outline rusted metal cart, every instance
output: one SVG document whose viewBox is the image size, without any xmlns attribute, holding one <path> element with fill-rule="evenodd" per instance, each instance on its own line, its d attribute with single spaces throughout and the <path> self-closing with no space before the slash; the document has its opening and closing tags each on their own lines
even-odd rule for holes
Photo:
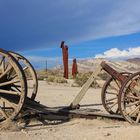
<svg viewBox="0 0 140 140">
<path fill-rule="evenodd" d="M 35 98 L 37 94 L 38 84 L 36 73 L 33 67 L 27 59 L 20 55 L 14 52 L 8 52 L 4 50 L 0 49 L 0 123 L 3 124 L 9 120 L 14 121 L 18 118 L 26 115 L 33 114 L 37 114 L 51 116 L 64 116 L 70 114 L 81 114 L 87 116 L 98 116 L 123 118 L 129 122 L 135 124 L 139 124 L 140 120 L 140 71 L 134 74 L 128 73 L 120 73 L 115 70 L 103 61 L 99 66 L 93 73 L 87 81 L 83 86 L 75 98 L 69 106 L 65 107 L 51 108 L 43 105 L 36 101 L 35 102 Z M 110 76 L 103 86 L 101 96 L 102 103 L 104 107 L 109 114 L 105 114 L 87 111 L 80 111 L 80 102 L 86 93 L 90 86 L 96 79 L 99 74 L 102 70 L 106 71 Z"/>
</svg>

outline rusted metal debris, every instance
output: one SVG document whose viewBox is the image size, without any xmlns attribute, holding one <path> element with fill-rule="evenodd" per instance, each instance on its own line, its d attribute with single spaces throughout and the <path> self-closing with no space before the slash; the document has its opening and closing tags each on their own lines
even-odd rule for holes
<svg viewBox="0 0 140 140">
<path fill-rule="evenodd" d="M 101 65 L 103 69 L 113 77 L 113 78 L 117 80 L 123 84 L 124 82 L 127 78 L 127 76 L 123 75 L 122 74 L 118 72 L 114 69 L 108 65 L 104 62 L 102 62 Z"/>
</svg>

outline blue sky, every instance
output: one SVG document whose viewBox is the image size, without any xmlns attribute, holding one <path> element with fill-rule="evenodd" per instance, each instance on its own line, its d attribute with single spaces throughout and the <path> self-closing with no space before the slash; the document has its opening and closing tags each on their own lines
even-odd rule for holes
<svg viewBox="0 0 140 140">
<path fill-rule="evenodd" d="M 0 40 L 1 48 L 5 49 L 19 52 L 28 58 L 31 62 L 37 68 L 41 68 L 45 67 L 45 61 L 48 60 L 48 66 L 51 67 L 62 63 L 62 59 L 60 46 L 60 42 L 64 39 L 69 47 L 69 57 L 70 61 L 74 58 L 80 59 L 89 58 L 99 57 L 108 58 L 120 58 L 139 57 L 140 47 L 140 7 L 139 9 L 140 1 L 138 0 L 133 1 L 131 0 L 119 0 L 115 1 L 111 0 L 81 0 L 77 1 L 73 0 L 23 0 L 25 1 L 19 0 L 0 0 Z"/>
</svg>

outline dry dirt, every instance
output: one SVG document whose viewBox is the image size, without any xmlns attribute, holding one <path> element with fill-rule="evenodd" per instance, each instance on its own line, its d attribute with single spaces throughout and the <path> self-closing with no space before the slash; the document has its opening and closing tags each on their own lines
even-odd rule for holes
<svg viewBox="0 0 140 140">
<path fill-rule="evenodd" d="M 12 132 L 1 132 L 0 135 L 0 140 L 13 140 L 17 139 L 24 140 L 76 140 L 108 140 L 131 140 L 135 139 L 136 140 L 140 138 L 140 132 L 139 134 L 140 126 L 133 126 L 128 123 L 124 121 L 115 120 L 107 119 L 95 119 L 91 120 L 85 119 L 72 119 L 72 120 L 58 124 L 49 124 L 44 126 L 39 122 L 32 122 L 27 128 L 20 131 Z M 36 100 L 41 102 L 43 104 L 51 107 L 69 105 L 76 95 L 80 89 L 75 87 L 70 87 L 59 85 L 53 86 L 55 85 L 47 85 L 45 81 L 40 81 L 39 83 L 39 87 L 38 96 Z M 101 102 L 100 95 L 101 89 L 91 89 L 93 88 L 89 89 L 85 97 L 82 101 L 81 104 L 88 104 L 99 103 Z M 100 106 L 97 108 L 104 109 L 102 108 L 104 107 Z M 96 108 L 98 107 L 93 107 Z"/>
</svg>

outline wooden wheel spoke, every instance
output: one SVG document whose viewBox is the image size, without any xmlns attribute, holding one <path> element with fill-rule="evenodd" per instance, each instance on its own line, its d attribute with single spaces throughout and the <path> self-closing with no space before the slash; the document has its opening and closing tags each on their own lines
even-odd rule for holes
<svg viewBox="0 0 140 140">
<path fill-rule="evenodd" d="M 140 119 L 140 113 L 139 113 L 136 120 L 136 123 L 139 123 Z"/>
<path fill-rule="evenodd" d="M 17 74 L 14 75 L 9 77 L 9 80 L 13 80 L 17 78 Z"/>
<path fill-rule="evenodd" d="M 109 107 L 110 109 L 113 108 L 116 104 L 117 106 L 117 102 L 115 102 Z"/>
<path fill-rule="evenodd" d="M 117 115 L 119 112 L 119 108 L 117 108 L 116 113 Z"/>
<path fill-rule="evenodd" d="M 3 60 L 1 67 L 2 65 L 2 72 L 4 72 L 6 67 L 5 64 L 5 58 L 4 61 Z"/>
<path fill-rule="evenodd" d="M 9 77 L 9 78 L 13 76 L 13 73 L 15 76 L 15 72 L 13 68 L 12 67 L 9 71 L 9 75 L 8 73 Z"/>
<path fill-rule="evenodd" d="M 133 88 L 130 89 L 132 93 L 137 93 L 135 94 L 140 95 L 140 92 L 137 90 Z"/>
<path fill-rule="evenodd" d="M 1 78 L 7 74 L 12 68 L 10 65 L 0 76 L 0 78 Z"/>
<path fill-rule="evenodd" d="M 110 88 L 118 92 L 119 92 L 119 89 L 118 89 L 112 85 L 109 85 Z"/>
<path fill-rule="evenodd" d="M 5 70 L 5 61 L 3 61 L 1 66 L 2 68 L 2 74 Z M 5 60 L 5 59 L 4 58 L 4 60 Z"/>
<path fill-rule="evenodd" d="M 6 90 L 0 89 L 0 93 L 11 94 L 16 95 L 20 95 L 22 93 L 19 92 Z"/>
<path fill-rule="evenodd" d="M 126 99 L 129 98 L 135 99 L 138 100 L 140 99 L 140 97 L 139 97 L 132 95 L 128 95 L 127 94 Z"/>
<path fill-rule="evenodd" d="M 2 74 L 5 70 L 5 57 L 3 57 L 1 62 Z"/>
<path fill-rule="evenodd" d="M 2 108 L 0 108 L 0 112 L 7 120 L 8 116 Z"/>
<path fill-rule="evenodd" d="M 9 101 L 2 97 L 0 97 L 0 101 L 1 100 L 6 103 L 16 111 L 18 106 L 18 105 L 14 103 Z"/>
<path fill-rule="evenodd" d="M 107 91 L 106 90 L 106 94 L 114 95 L 118 95 L 118 93 Z"/>
<path fill-rule="evenodd" d="M 114 100 L 118 98 L 116 97 L 114 98 L 112 98 L 105 101 L 108 102 L 109 102 Z"/>
<path fill-rule="evenodd" d="M 16 83 L 20 82 L 20 80 L 16 79 L 18 80 L 13 80 L 6 82 L 0 83 L 0 87 L 3 86 L 4 86 Z"/>
<path fill-rule="evenodd" d="M 126 107 L 130 107 L 136 105 L 140 103 L 140 101 L 136 101 L 132 103 L 126 105 Z"/>
<path fill-rule="evenodd" d="M 119 90 L 121 86 L 120 85 L 116 79 L 114 79 L 114 80 L 116 84 L 119 88 Z"/>
<path fill-rule="evenodd" d="M 137 82 L 137 86 L 140 87 L 140 79 L 138 79 Z"/>
<path fill-rule="evenodd" d="M 12 90 L 15 91 L 13 88 L 14 88 L 19 92 L 21 92 L 21 89 L 20 91 L 19 86 L 13 85 L 12 88 L 13 86 Z"/>
<path fill-rule="evenodd" d="M 2 65 L 3 60 L 4 62 L 5 56 L 2 56 L 2 58 L 0 62 L 0 65 Z"/>
<path fill-rule="evenodd" d="M 15 83 L 16 84 L 12 85 L 14 87 L 21 88 L 21 85 L 19 85 Z"/>
<path fill-rule="evenodd" d="M 139 104 L 135 109 L 128 113 L 128 115 L 132 116 L 130 115 L 132 115 L 139 110 L 140 106 Z"/>
</svg>

